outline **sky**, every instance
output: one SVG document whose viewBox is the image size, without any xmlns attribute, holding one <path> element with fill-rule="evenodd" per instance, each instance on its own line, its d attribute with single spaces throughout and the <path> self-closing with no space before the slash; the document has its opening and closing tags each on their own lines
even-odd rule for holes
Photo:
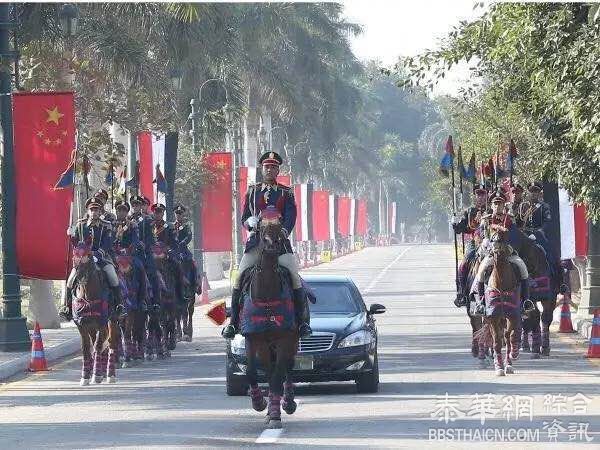
<svg viewBox="0 0 600 450">
<path fill-rule="evenodd" d="M 482 8 L 473 9 L 476 2 L 472 0 L 340 0 L 344 5 L 347 19 L 363 25 L 363 34 L 351 40 L 352 48 L 360 60 L 373 59 L 379 60 L 385 65 L 393 65 L 400 56 L 413 56 L 425 50 L 435 48 L 438 40 L 445 35 L 462 20 L 471 20 L 482 14 Z M 456 94 L 459 87 L 469 76 L 467 65 L 463 64 L 453 69 L 434 91 L 434 95 L 449 94 Z"/>
</svg>

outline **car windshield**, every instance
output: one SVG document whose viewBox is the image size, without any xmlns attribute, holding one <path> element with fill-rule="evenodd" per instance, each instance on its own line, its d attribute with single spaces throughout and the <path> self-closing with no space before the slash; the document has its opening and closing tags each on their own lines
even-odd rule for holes
<svg viewBox="0 0 600 450">
<path fill-rule="evenodd" d="M 336 314 L 353 315 L 359 313 L 360 310 L 357 299 L 355 299 L 348 285 L 344 283 L 320 283 L 309 283 L 310 287 L 316 295 L 317 300 L 315 304 L 309 303 L 309 307 L 312 314 Z"/>
</svg>

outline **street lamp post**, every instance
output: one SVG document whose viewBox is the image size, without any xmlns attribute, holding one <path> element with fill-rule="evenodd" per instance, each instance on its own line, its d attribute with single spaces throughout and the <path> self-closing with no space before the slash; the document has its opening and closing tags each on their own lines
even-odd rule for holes
<svg viewBox="0 0 600 450">
<path fill-rule="evenodd" d="M 198 268 L 198 271 L 203 278 L 204 276 L 204 270 L 202 246 L 201 214 L 202 206 L 202 193 L 200 188 L 197 201 L 193 205 L 193 218 L 192 222 L 194 227 L 193 240 L 193 256 Z M 189 116 L 191 127 L 190 136 L 191 134 L 192 146 L 193 150 L 196 155 L 200 155 L 201 151 L 198 135 L 198 127 L 197 122 L 199 115 L 196 106 L 195 99 L 191 99 L 190 104 L 191 112 Z"/>
<path fill-rule="evenodd" d="M 2 195 L 2 278 L 3 284 L 2 307 L 0 315 L 0 351 L 24 351 L 31 345 L 26 325 L 26 319 L 22 316 L 21 305 L 20 283 L 18 272 L 16 254 L 16 201 L 14 167 L 12 104 L 11 100 L 12 84 L 10 70 L 0 70 L 0 117 L 3 133 L 3 156 L 1 177 L 2 183 L 1 189 Z M 10 16 L 10 5 L 6 3 L 0 3 L 0 56 L 4 60 L 13 60 L 17 53 L 11 50 L 10 37 L 10 31 L 15 25 Z"/>
<path fill-rule="evenodd" d="M 233 134 L 234 152 L 233 151 L 234 173 L 234 204 L 233 219 L 234 223 L 233 262 L 232 266 L 237 271 L 241 257 L 241 243 L 240 214 L 242 202 L 242 196 L 246 194 L 239 191 L 240 169 L 241 154 L 243 138 L 240 128 L 236 127 Z"/>
</svg>

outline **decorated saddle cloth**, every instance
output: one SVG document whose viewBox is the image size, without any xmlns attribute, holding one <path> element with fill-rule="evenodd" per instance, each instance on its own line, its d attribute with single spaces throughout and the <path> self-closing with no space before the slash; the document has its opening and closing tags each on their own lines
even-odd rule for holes
<svg viewBox="0 0 600 450">
<path fill-rule="evenodd" d="M 520 288 L 517 286 L 514 290 L 508 291 L 501 291 L 486 286 L 485 296 L 486 317 L 506 316 L 516 316 L 520 315 Z"/>
<path fill-rule="evenodd" d="M 101 296 L 102 298 L 89 300 L 84 298 L 78 298 L 74 297 L 72 303 L 73 320 L 77 325 L 81 325 L 87 318 L 89 320 L 94 319 L 98 320 L 101 325 L 105 325 L 108 323 L 109 313 L 108 292 L 104 290 Z"/>
<path fill-rule="evenodd" d="M 142 306 L 139 301 L 140 295 L 140 290 L 142 287 L 139 281 L 139 273 L 135 273 L 129 278 L 122 276 L 119 277 L 121 292 L 123 300 L 123 306 L 126 312 L 140 310 Z"/>
<path fill-rule="evenodd" d="M 277 298 L 271 299 L 252 299 L 249 283 L 245 283 L 249 288 L 243 290 L 240 317 L 240 322 L 241 334 L 244 336 L 272 331 L 280 331 L 292 329 L 295 325 L 295 313 L 291 285 L 288 272 L 282 269 L 280 278 L 281 280 L 281 291 Z"/>
</svg>

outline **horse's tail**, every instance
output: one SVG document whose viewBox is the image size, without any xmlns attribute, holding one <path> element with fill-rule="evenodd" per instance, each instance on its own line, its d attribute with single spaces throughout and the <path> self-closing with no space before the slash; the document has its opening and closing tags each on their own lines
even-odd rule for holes
<svg viewBox="0 0 600 450">
<path fill-rule="evenodd" d="M 473 338 L 479 342 L 480 346 L 482 345 L 486 347 L 491 347 L 493 344 L 493 339 L 491 331 L 491 325 L 486 321 L 480 329 L 474 333 Z"/>
</svg>

